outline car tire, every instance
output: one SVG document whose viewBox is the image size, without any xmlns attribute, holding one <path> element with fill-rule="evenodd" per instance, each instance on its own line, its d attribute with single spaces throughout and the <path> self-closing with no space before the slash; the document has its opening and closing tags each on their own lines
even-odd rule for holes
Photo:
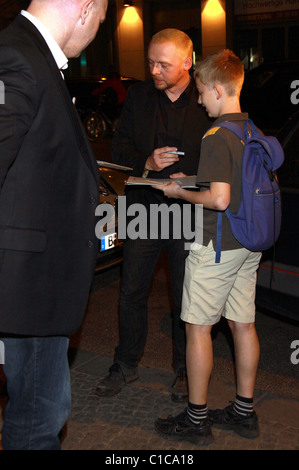
<svg viewBox="0 0 299 470">
<path fill-rule="evenodd" d="M 84 127 L 88 137 L 90 141 L 97 141 L 104 137 L 105 134 L 107 129 L 106 123 L 103 117 L 98 113 L 93 111 L 94 112 L 91 112 L 85 117 L 84 122 Z"/>
</svg>

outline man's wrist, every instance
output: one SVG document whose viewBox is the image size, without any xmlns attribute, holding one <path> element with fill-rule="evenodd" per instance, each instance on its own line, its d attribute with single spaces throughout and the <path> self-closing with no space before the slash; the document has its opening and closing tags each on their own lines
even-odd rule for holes
<svg viewBox="0 0 299 470">
<path fill-rule="evenodd" d="M 149 172 L 150 170 L 151 172 L 151 164 L 150 166 L 149 161 L 150 157 L 148 157 L 145 163 L 144 170 L 142 176 L 142 177 L 146 178 Z"/>
</svg>

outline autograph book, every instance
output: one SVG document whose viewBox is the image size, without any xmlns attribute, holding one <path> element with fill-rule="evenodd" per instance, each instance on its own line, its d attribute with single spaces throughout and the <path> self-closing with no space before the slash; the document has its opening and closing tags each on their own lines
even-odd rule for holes
<svg viewBox="0 0 299 470">
<path fill-rule="evenodd" d="M 177 178 L 165 178 L 160 179 L 150 178 L 134 177 L 130 176 L 126 182 L 126 185 L 161 185 L 169 183 L 172 181 L 176 181 L 182 188 L 191 189 L 199 189 L 198 185 L 196 185 L 196 176 L 188 176 Z"/>
</svg>

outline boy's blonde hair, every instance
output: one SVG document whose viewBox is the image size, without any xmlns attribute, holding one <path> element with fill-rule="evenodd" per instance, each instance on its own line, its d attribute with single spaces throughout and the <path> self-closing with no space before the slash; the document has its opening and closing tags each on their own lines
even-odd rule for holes
<svg viewBox="0 0 299 470">
<path fill-rule="evenodd" d="M 240 96 L 240 95 L 244 80 L 244 66 L 240 59 L 229 49 L 225 49 L 221 51 L 210 55 L 198 64 L 195 69 L 194 76 L 196 80 L 209 87 L 212 87 L 218 83 L 224 86 L 228 95 L 231 96 Z"/>
<path fill-rule="evenodd" d="M 188 57 L 192 58 L 193 52 L 193 45 L 192 41 L 188 35 L 182 31 L 174 28 L 170 28 L 159 31 L 151 38 L 151 44 L 161 44 L 169 42 L 173 43 L 176 47 L 182 54 L 183 58 Z"/>
</svg>

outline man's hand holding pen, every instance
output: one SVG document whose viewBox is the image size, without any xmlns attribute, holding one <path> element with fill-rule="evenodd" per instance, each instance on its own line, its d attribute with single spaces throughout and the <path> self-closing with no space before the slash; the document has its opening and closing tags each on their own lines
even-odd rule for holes
<svg viewBox="0 0 299 470">
<path fill-rule="evenodd" d="M 185 153 L 178 151 L 176 147 L 172 147 L 166 146 L 167 147 L 158 148 L 154 150 L 151 156 L 149 156 L 146 162 L 145 169 L 151 171 L 160 171 L 169 166 L 180 160 L 179 159 L 179 155 L 183 155 Z"/>
</svg>

